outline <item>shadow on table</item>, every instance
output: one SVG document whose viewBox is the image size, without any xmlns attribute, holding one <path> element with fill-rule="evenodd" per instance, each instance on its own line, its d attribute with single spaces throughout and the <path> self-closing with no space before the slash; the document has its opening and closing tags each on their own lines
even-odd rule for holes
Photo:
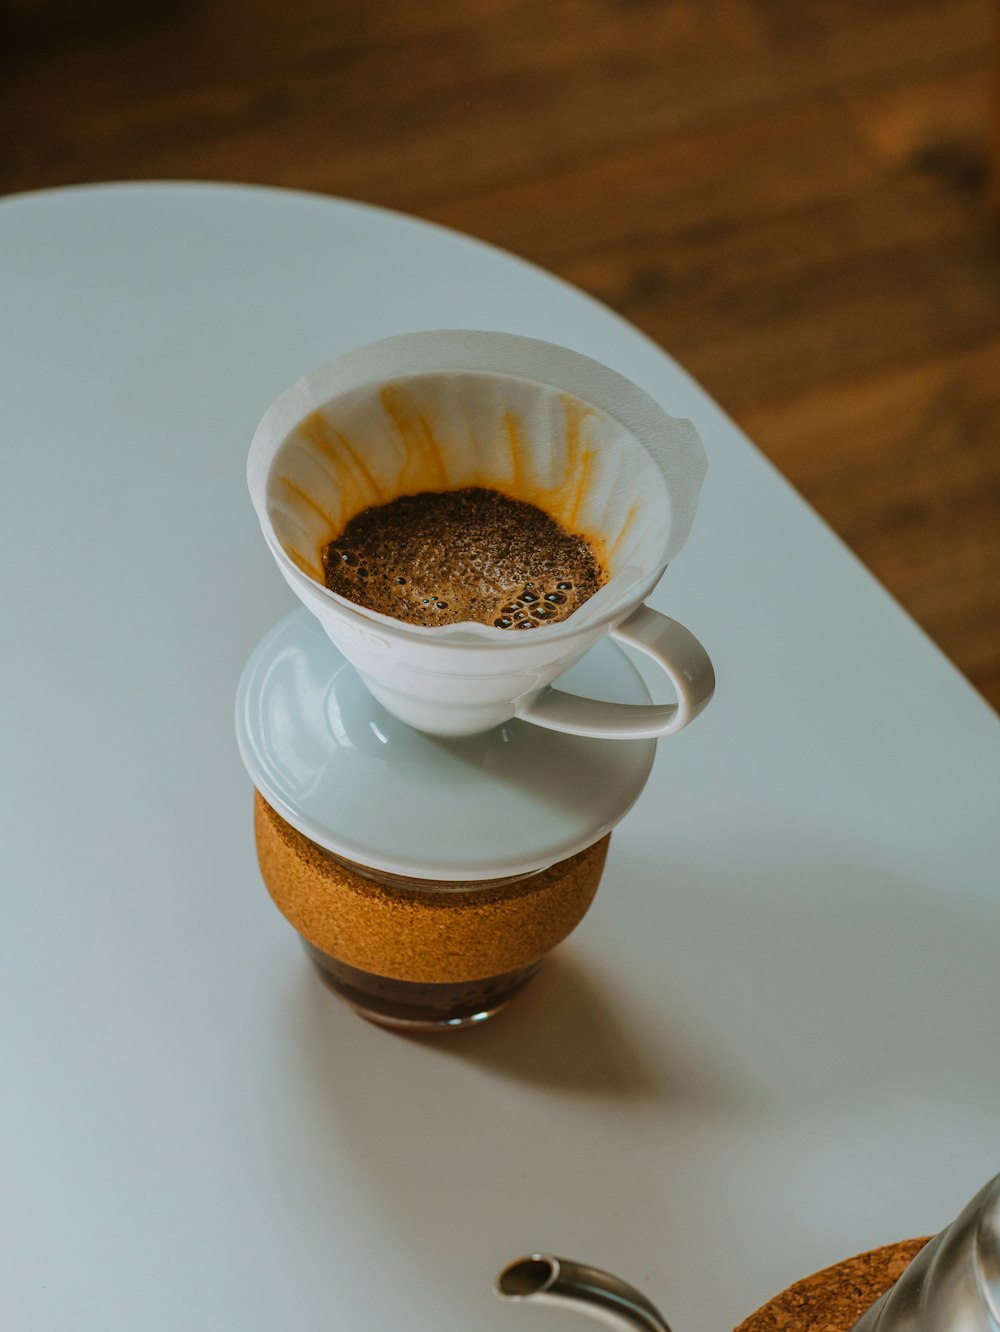
<svg viewBox="0 0 1000 1332">
<path fill-rule="evenodd" d="M 822 841 L 801 828 L 758 820 L 744 830 L 731 823 L 733 873 L 709 878 L 697 864 L 671 860 L 669 891 L 650 891 L 667 873 L 655 855 L 627 847 L 614 866 L 621 885 L 641 885 L 642 927 L 612 951 L 623 971 L 572 941 L 561 948 L 505 1013 L 480 1028 L 435 1038 L 401 1037 L 368 1025 L 329 993 L 303 960 L 287 1014 L 288 1121 L 281 1128 L 302 1165 L 300 1179 L 318 1225 L 334 1226 L 346 1205 L 383 1238 L 428 1327 L 443 1289 L 485 1329 L 502 1326 L 490 1313 L 489 1286 L 502 1261 L 534 1247 L 578 1251 L 614 1269 L 618 1239 L 637 1216 L 657 1254 L 678 1246 L 695 1265 L 686 1236 L 713 1233 L 762 1161 L 782 1187 L 801 1188 L 803 1177 L 830 1181 L 836 1163 L 845 1197 L 863 1185 L 882 1151 L 903 1133 L 916 1145 L 931 1140 L 939 1114 L 934 1087 L 949 1105 L 962 1088 L 962 1120 L 976 1132 L 995 1077 L 987 1052 L 998 1021 L 996 906 L 927 867 L 879 864 L 857 847 Z M 701 1280 L 713 1280 L 715 1256 L 708 1245 Z M 858 1124 L 864 1127 L 871 1150 L 857 1154 Z"/>
<path fill-rule="evenodd" d="M 692 1030 L 665 1031 L 661 1013 L 655 1034 L 629 1028 L 628 991 L 620 997 L 582 957 L 564 947 L 507 1010 L 482 1027 L 430 1037 L 412 1037 L 377 1028 L 355 1015 L 305 962 L 290 995 L 284 1068 L 288 1112 L 281 1134 L 298 1164 L 297 1206 L 309 1206 L 317 1227 L 337 1234 L 346 1210 L 358 1240 L 359 1283 L 371 1234 L 390 1258 L 393 1280 L 409 1291 L 416 1325 L 430 1326 L 442 1299 L 475 1312 L 470 1323 L 483 1331 L 503 1326 L 509 1314 L 490 1297 L 492 1280 L 507 1260 L 533 1248 L 584 1245 L 571 1229 L 578 1223 L 603 1238 L 607 1253 L 630 1215 L 646 1216 L 665 1244 L 679 1219 L 672 1190 L 691 1191 L 686 1178 L 701 1128 L 746 1105 L 747 1088 L 731 1085 L 701 1058 Z M 682 1153 L 679 1165 L 662 1160 L 654 1146 L 662 1138 Z M 689 1201 L 683 1224 L 693 1223 Z"/>
<path fill-rule="evenodd" d="M 410 1042 L 435 1048 L 445 1055 L 487 1069 L 510 1080 L 579 1096 L 653 1101 L 711 1106 L 727 1101 L 734 1088 L 693 1049 L 690 1039 L 665 1029 L 661 1019 L 654 1042 L 633 1027 L 592 969 L 569 946 L 564 946 L 547 959 L 533 982 L 503 1011 L 481 1027 L 439 1036 L 405 1037 Z"/>
</svg>

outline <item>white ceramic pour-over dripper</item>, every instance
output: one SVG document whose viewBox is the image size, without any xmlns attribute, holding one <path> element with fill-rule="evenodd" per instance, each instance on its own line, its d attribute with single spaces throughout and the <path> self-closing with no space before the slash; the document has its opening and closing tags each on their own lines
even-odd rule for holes
<svg viewBox="0 0 1000 1332">
<path fill-rule="evenodd" d="M 670 418 L 640 389 L 606 367 L 567 349 L 507 334 L 436 331 L 392 338 L 345 355 L 295 384 L 269 408 L 256 432 L 248 462 L 248 483 L 266 540 L 283 576 L 385 708 L 415 728 L 439 735 L 474 735 L 515 717 L 563 732 L 613 738 L 654 737 L 681 730 L 708 704 L 714 688 L 714 674 L 705 650 L 685 628 L 641 604 L 687 537 L 705 470 L 704 451 L 690 423 Z M 532 503 L 593 542 L 608 566 L 609 582 L 565 621 L 522 634 L 474 623 L 427 628 L 378 614 L 333 593 L 323 583 L 322 550 L 358 512 L 402 495 L 483 485 Z M 673 685 L 677 703 L 641 705 L 605 703 L 546 688 L 606 634 L 634 647 L 656 661 Z"/>
</svg>

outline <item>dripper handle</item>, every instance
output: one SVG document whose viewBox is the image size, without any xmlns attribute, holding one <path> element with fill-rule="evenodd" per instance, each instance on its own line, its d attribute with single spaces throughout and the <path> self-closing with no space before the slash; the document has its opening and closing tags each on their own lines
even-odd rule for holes
<svg viewBox="0 0 1000 1332">
<path fill-rule="evenodd" d="M 549 729 L 597 738 L 620 739 L 658 738 L 682 730 L 707 706 L 715 690 L 715 673 L 705 648 L 683 625 L 642 604 L 610 633 L 612 638 L 649 656 L 666 674 L 678 696 L 675 704 L 621 704 L 590 699 L 551 688 L 517 713 L 521 719 Z"/>
</svg>

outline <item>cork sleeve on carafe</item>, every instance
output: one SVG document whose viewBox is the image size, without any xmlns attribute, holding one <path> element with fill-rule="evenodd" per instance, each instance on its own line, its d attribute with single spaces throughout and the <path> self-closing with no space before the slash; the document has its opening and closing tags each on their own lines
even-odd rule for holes
<svg viewBox="0 0 1000 1332">
<path fill-rule="evenodd" d="M 359 873 L 298 832 L 255 791 L 254 815 L 257 855 L 264 882 L 276 906 L 298 933 L 317 949 L 356 968 L 396 979 L 434 984 L 480 979 L 514 971 L 538 960 L 563 940 L 579 923 L 593 900 L 604 866 L 610 833 L 588 848 L 536 874 L 500 886 L 444 885 L 441 890 L 380 883 Z"/>
</svg>

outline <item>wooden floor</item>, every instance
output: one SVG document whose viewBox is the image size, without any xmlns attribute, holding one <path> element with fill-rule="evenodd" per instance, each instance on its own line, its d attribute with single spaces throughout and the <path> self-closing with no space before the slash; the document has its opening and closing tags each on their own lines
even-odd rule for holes
<svg viewBox="0 0 1000 1332">
<path fill-rule="evenodd" d="M 95 180 L 184 177 L 284 184 L 366 200 L 450 224 L 520 253 L 597 295 L 659 341 L 705 385 L 986 696 L 1000 705 L 1000 225 L 988 210 L 987 151 L 1000 15 L 993 0 L 357 0 L 122 0 L 95 18 L 79 0 L 0 0 L 0 192 Z"/>
</svg>

